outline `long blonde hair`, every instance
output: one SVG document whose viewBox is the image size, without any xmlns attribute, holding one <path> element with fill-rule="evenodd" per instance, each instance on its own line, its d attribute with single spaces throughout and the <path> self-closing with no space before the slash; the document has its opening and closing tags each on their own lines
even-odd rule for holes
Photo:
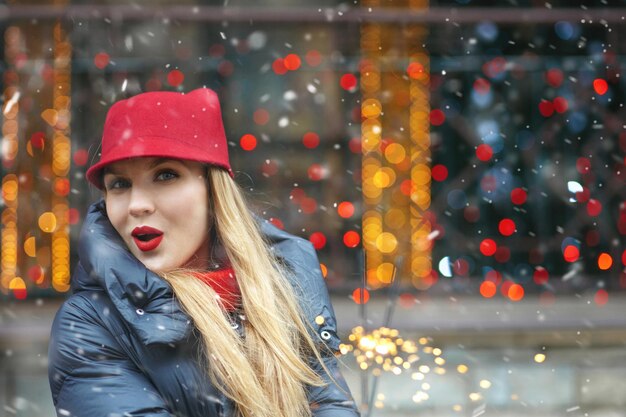
<svg viewBox="0 0 626 417">
<path fill-rule="evenodd" d="M 311 367 L 306 358 L 318 360 L 326 371 L 320 352 L 308 330 L 310 326 L 305 317 L 290 283 L 263 238 L 240 189 L 224 170 L 209 167 L 207 176 L 213 227 L 235 273 L 241 293 L 242 308 L 245 314 L 243 339 L 232 327 L 228 317 L 211 286 L 196 278 L 189 271 L 179 270 L 160 273 L 161 277 L 170 283 L 177 298 L 200 332 L 203 341 L 202 358 L 212 384 L 235 403 L 239 415 L 243 417 L 293 417 L 312 416 L 305 385 L 324 386 L 325 382 Z"/>
</svg>

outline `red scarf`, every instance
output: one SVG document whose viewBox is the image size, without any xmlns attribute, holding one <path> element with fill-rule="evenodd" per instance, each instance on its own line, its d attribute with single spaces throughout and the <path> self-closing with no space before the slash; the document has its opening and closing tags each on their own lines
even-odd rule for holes
<svg viewBox="0 0 626 417">
<path fill-rule="evenodd" d="M 219 300 L 227 311 L 235 311 L 241 304 L 241 296 L 239 287 L 235 275 L 234 271 L 230 266 L 222 269 L 211 271 L 207 271 L 201 274 L 196 274 L 197 277 L 204 282 L 212 287 L 219 297 Z"/>
</svg>

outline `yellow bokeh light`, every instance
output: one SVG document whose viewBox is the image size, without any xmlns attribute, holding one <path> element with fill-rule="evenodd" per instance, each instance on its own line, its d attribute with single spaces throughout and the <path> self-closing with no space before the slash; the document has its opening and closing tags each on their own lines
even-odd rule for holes
<svg viewBox="0 0 626 417">
<path fill-rule="evenodd" d="M 491 382 L 488 380 L 484 379 L 479 382 L 480 387 L 484 389 L 489 389 L 491 386 Z"/>
<path fill-rule="evenodd" d="M 17 199 L 18 189 L 18 183 L 17 178 L 13 179 L 14 175 L 7 175 L 4 180 L 2 186 L 2 196 L 4 200 L 8 202 L 12 202 Z"/>
<path fill-rule="evenodd" d="M 424 256 L 416 256 L 411 262 L 411 269 L 417 276 L 423 277 L 429 274 L 432 268 L 431 260 Z"/>
<path fill-rule="evenodd" d="M 26 289 L 26 285 L 24 281 L 21 277 L 15 277 L 10 281 L 9 285 L 9 289 L 12 290 L 19 290 Z"/>
<path fill-rule="evenodd" d="M 384 188 L 388 187 L 391 183 L 391 179 L 386 171 L 380 170 L 373 176 L 373 184 L 378 188 Z"/>
<path fill-rule="evenodd" d="M 31 236 L 26 239 L 24 243 L 24 250 L 26 254 L 30 257 L 36 257 L 36 238 Z"/>
<path fill-rule="evenodd" d="M 44 212 L 39 218 L 38 223 L 41 230 L 48 233 L 52 233 L 56 229 L 57 221 L 56 216 L 51 212 Z"/>
<path fill-rule="evenodd" d="M 379 117 L 382 111 L 382 105 L 377 99 L 371 98 L 366 100 L 362 104 L 362 115 L 366 118 L 375 118 Z"/>
<path fill-rule="evenodd" d="M 480 401 L 478 400 L 482 399 L 482 395 L 479 393 L 470 393 L 469 396 L 470 400 L 473 401 Z"/>
<path fill-rule="evenodd" d="M 403 227 L 406 223 L 406 217 L 405 212 L 398 208 L 392 208 L 386 212 L 384 218 L 385 224 L 389 226 L 390 228 L 395 229 L 399 229 Z"/>
<path fill-rule="evenodd" d="M 392 143 L 386 147 L 384 153 L 385 157 L 390 163 L 397 164 L 401 162 L 405 159 L 406 155 L 405 148 L 401 145 L 396 143 Z"/>
<path fill-rule="evenodd" d="M 53 281 L 52 284 L 52 286 L 56 291 L 61 292 L 68 292 L 70 288 L 70 285 L 67 283 L 65 283 L 57 281 Z"/>
<path fill-rule="evenodd" d="M 461 364 L 457 366 L 457 371 L 462 374 L 464 374 L 468 372 L 469 368 L 465 365 L 463 364 Z"/>
<path fill-rule="evenodd" d="M 546 355 L 542 353 L 537 353 L 534 357 L 535 362 L 539 363 L 543 363 L 546 359 Z"/>
<path fill-rule="evenodd" d="M 46 109 L 41 113 L 41 117 L 51 126 L 55 126 L 58 120 L 58 113 L 56 110 L 52 109 Z"/>
<path fill-rule="evenodd" d="M 383 283 L 388 284 L 392 282 L 394 266 L 392 263 L 387 262 L 380 264 L 377 268 L 377 278 Z"/>
<path fill-rule="evenodd" d="M 387 232 L 382 232 L 376 239 L 376 245 L 377 249 L 383 253 L 390 253 L 396 250 L 398 242 L 396 237 L 394 234 Z"/>
<path fill-rule="evenodd" d="M 411 171 L 411 178 L 414 184 L 418 185 L 426 185 L 430 184 L 431 180 L 431 172 L 429 167 L 425 164 L 416 164 Z"/>
</svg>

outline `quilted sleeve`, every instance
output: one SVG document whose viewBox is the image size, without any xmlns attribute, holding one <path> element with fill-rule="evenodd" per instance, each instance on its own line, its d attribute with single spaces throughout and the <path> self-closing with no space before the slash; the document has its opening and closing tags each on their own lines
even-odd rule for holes
<svg viewBox="0 0 626 417">
<path fill-rule="evenodd" d="M 164 402 L 152 384 L 125 355 L 115 339 L 102 323 L 93 309 L 84 298 L 73 296 L 62 305 L 54 319 L 48 351 L 49 360 L 48 369 L 49 381 L 54 405 L 58 416 L 94 417 L 131 416 L 154 416 L 163 417 L 172 415 Z"/>
</svg>

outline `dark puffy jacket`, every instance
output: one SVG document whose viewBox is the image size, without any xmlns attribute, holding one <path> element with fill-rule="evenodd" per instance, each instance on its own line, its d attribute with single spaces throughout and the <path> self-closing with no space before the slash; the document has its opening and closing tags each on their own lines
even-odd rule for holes
<svg viewBox="0 0 626 417">
<path fill-rule="evenodd" d="M 79 246 L 79 261 L 71 281 L 72 295 L 62 305 L 54 319 L 49 347 L 49 379 L 53 400 L 58 416 L 96 417 L 105 416 L 162 416 L 213 417 L 234 415 L 233 403 L 204 377 L 195 360 L 200 345 L 197 330 L 175 300 L 170 285 L 147 269 L 128 251 L 104 213 L 104 203 L 99 202 L 91 206 L 82 229 Z M 314 250 L 308 241 L 290 235 L 261 220 L 262 231 L 280 257 L 286 261 L 293 272 L 291 279 L 309 321 L 318 331 L 318 339 L 323 349 L 324 361 L 339 386 L 331 382 L 318 363 L 314 368 L 330 383 L 325 387 L 309 387 L 308 394 L 313 415 L 317 417 L 353 417 L 359 414 L 332 351 L 337 351 L 339 345 L 334 314 Z M 325 319 L 320 326 L 314 321 L 318 315 Z"/>
</svg>

